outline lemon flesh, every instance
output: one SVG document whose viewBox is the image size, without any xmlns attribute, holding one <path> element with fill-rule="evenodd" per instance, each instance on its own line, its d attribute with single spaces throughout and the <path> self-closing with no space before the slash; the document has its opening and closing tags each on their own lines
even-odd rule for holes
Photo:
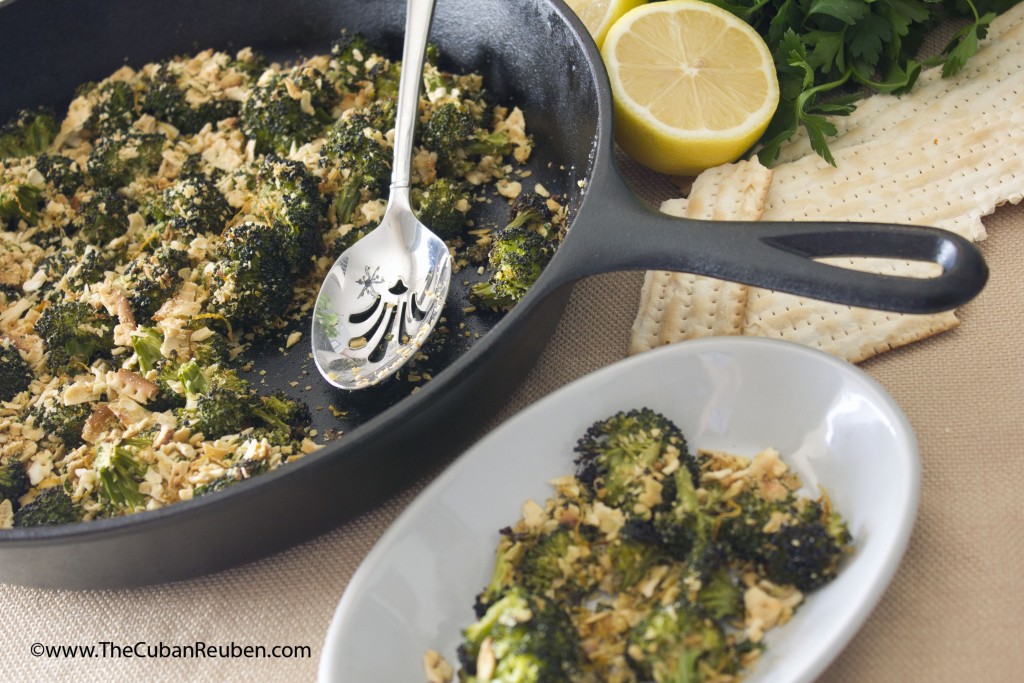
<svg viewBox="0 0 1024 683">
<path fill-rule="evenodd" d="M 610 28 L 601 51 L 608 69 L 615 106 L 616 140 L 629 156 L 653 170 L 672 175 L 694 175 L 711 167 L 736 160 L 762 136 L 779 102 L 779 87 L 772 57 L 762 38 L 750 26 L 725 10 L 698 0 L 670 0 L 642 6 L 629 12 Z"/>
<path fill-rule="evenodd" d="M 598 47 L 601 47 L 608 31 L 615 22 L 630 10 L 645 4 L 646 0 L 567 0 L 567 4 L 580 19 L 590 33 Z"/>
</svg>

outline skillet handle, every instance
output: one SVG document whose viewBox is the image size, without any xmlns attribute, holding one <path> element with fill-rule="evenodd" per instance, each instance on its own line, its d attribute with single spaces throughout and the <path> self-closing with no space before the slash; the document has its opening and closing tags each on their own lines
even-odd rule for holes
<svg viewBox="0 0 1024 683">
<path fill-rule="evenodd" d="M 988 268 L 976 246 L 958 235 L 938 228 L 871 223 L 705 221 L 670 217 L 643 204 L 620 182 L 602 183 L 601 191 L 592 185 L 555 260 L 547 269 L 553 271 L 549 287 L 557 287 L 591 275 L 620 270 L 664 270 L 699 274 L 836 303 L 904 313 L 932 313 L 952 309 L 976 297 L 987 281 Z M 932 262 L 943 267 L 940 276 L 925 279 L 867 273 L 821 263 L 813 259 L 838 256 L 861 256 Z"/>
</svg>

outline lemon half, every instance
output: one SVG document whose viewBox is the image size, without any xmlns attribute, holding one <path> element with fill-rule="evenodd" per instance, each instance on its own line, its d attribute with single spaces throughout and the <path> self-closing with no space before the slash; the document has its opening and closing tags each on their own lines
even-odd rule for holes
<svg viewBox="0 0 1024 683">
<path fill-rule="evenodd" d="M 670 0 L 644 5 L 628 12 L 610 28 L 601 51 L 609 72 L 615 108 L 616 142 L 636 161 L 656 171 L 672 175 L 694 175 L 710 167 L 736 160 L 762 135 L 778 106 L 779 92 L 777 77 L 769 48 L 753 28 L 729 12 L 699 0 Z"/>
<path fill-rule="evenodd" d="M 630 10 L 645 4 L 646 0 L 566 0 L 566 3 L 580 19 L 593 37 L 596 44 L 600 49 L 608 31 L 615 22 Z"/>
</svg>

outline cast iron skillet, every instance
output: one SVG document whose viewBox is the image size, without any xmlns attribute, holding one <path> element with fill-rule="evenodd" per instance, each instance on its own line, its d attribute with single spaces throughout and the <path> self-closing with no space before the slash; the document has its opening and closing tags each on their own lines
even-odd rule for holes
<svg viewBox="0 0 1024 683">
<path fill-rule="evenodd" d="M 903 311 L 927 312 L 953 308 L 977 295 L 986 280 L 986 266 L 973 245 L 942 231 L 877 225 L 837 226 L 786 223 L 724 226 L 668 218 L 642 205 L 624 185 L 614 165 L 610 93 L 600 57 L 581 25 L 560 0 L 439 0 L 431 40 L 440 47 L 447 68 L 482 72 L 496 101 L 521 105 L 536 141 L 532 176 L 568 202 L 574 213 L 568 238 L 530 294 L 506 317 L 463 316 L 466 274 L 456 275 L 448 313 L 450 327 L 469 326 L 432 351 L 436 377 L 412 396 L 402 380 L 351 395 L 333 390 L 316 376 L 302 344 L 285 357 L 278 351 L 279 339 L 269 339 L 251 355 L 268 388 L 282 388 L 308 400 L 322 434 L 347 433 L 315 454 L 209 497 L 127 517 L 47 529 L 10 530 L 0 534 L 0 581 L 46 587 L 85 588 L 119 587 L 182 579 L 249 561 L 318 535 L 424 475 L 469 445 L 530 367 L 556 325 L 573 281 L 605 270 L 654 268 L 695 272 L 842 302 Z M 126 62 L 133 66 L 209 47 L 228 50 L 251 46 L 278 58 L 324 51 L 342 26 L 362 32 L 399 52 L 404 11 L 403 0 L 202 1 L 144 1 L 10 0 L 0 4 L 0 120 L 22 107 L 46 104 L 64 108 L 79 83 L 104 77 Z M 852 273 L 814 263 L 809 258 L 834 255 L 888 256 L 939 262 L 946 272 L 935 280 L 917 281 Z M 507 216 L 485 213 L 479 220 L 501 224 Z M 348 413 L 339 421 L 327 407 L 332 405 Z"/>
</svg>

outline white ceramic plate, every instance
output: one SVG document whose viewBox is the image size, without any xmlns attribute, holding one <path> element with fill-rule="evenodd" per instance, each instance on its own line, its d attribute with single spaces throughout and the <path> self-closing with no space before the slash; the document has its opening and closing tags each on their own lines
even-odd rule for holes
<svg viewBox="0 0 1024 683">
<path fill-rule="evenodd" d="M 896 570 L 910 536 L 918 504 L 920 469 L 915 438 L 903 412 L 878 384 L 854 366 L 814 350 L 781 341 L 738 337 L 688 341 L 632 357 L 573 382 L 514 416 L 467 451 L 408 507 L 379 541 L 349 583 L 327 633 L 319 668 L 319 681 L 399 683 L 423 682 L 422 655 L 429 647 L 441 651 L 455 667 L 460 629 L 472 622 L 474 597 L 490 578 L 499 529 L 515 522 L 527 497 L 542 502 L 553 493 L 547 481 L 573 471 L 573 446 L 589 425 L 620 410 L 649 406 L 677 422 L 692 448 L 721 449 L 750 456 L 769 446 L 777 448 L 812 491 L 822 484 L 848 522 L 855 548 L 836 580 L 811 595 L 792 621 L 769 634 L 766 652 L 747 677 L 748 682 L 811 682 L 835 658 L 867 618 Z"/>
</svg>

